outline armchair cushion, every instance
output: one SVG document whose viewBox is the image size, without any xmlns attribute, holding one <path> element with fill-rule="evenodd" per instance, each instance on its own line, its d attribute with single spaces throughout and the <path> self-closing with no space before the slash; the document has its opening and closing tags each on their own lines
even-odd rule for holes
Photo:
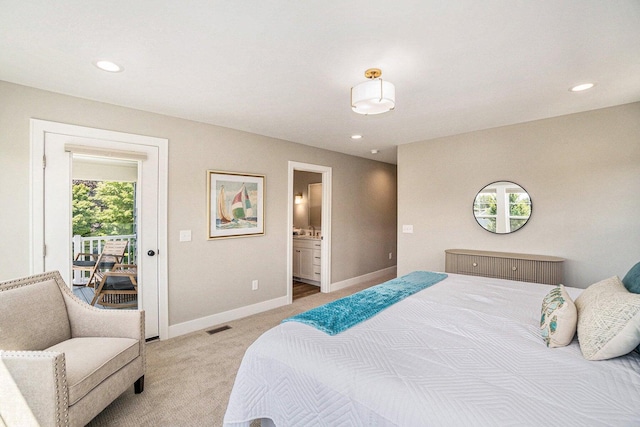
<svg viewBox="0 0 640 427">
<path fill-rule="evenodd" d="M 0 311 L 2 318 L 0 325 L 0 348 L 15 350 L 43 350 L 59 342 L 71 338 L 71 330 L 64 299 L 55 280 L 47 280 L 27 286 L 23 286 L 7 289 L 0 300 Z"/>
<path fill-rule="evenodd" d="M 64 353 L 67 366 L 66 372 L 70 406 L 76 403 L 107 378 L 124 366 L 139 356 L 139 340 L 127 338 L 107 338 L 93 337 L 91 338 L 74 338 L 62 342 L 47 349 L 47 351 Z"/>
</svg>

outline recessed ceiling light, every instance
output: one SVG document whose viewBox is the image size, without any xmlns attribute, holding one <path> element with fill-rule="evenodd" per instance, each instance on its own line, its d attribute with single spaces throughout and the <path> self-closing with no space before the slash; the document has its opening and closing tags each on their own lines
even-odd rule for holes
<svg viewBox="0 0 640 427">
<path fill-rule="evenodd" d="M 595 83 L 584 83 L 571 87 L 569 90 L 573 92 L 578 92 L 587 90 L 593 88 L 595 85 Z"/>
<path fill-rule="evenodd" d="M 94 65 L 100 69 L 104 71 L 115 73 L 120 72 L 121 72 L 125 69 L 123 67 L 111 61 L 105 60 L 99 60 L 94 62 Z"/>
<path fill-rule="evenodd" d="M 371 154 L 378 154 L 379 152 L 379 150 L 377 149 L 373 149 L 369 152 L 371 152 Z"/>
<path fill-rule="evenodd" d="M 354 135 L 353 136 L 352 134 L 351 139 L 357 140 L 355 139 L 361 139 L 362 137 L 362 135 L 356 134 Z"/>
</svg>

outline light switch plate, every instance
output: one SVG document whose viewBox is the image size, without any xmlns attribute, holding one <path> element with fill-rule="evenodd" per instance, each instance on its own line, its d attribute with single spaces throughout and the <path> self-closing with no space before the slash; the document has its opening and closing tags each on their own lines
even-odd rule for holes
<svg viewBox="0 0 640 427">
<path fill-rule="evenodd" d="M 191 241 L 192 239 L 191 230 L 181 230 L 180 233 L 180 241 L 183 242 Z"/>
<path fill-rule="evenodd" d="M 405 233 L 413 233 L 413 225 L 403 225 L 402 228 L 402 232 Z"/>
</svg>

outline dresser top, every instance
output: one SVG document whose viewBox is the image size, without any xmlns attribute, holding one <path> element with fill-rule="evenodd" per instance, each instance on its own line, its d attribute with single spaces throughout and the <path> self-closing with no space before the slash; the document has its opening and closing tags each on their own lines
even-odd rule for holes
<svg viewBox="0 0 640 427">
<path fill-rule="evenodd" d="M 448 249 L 444 251 L 451 254 L 462 255 L 480 256 L 500 258 L 518 259 L 535 261 L 556 262 L 562 262 L 566 260 L 563 258 L 552 256 L 528 254 L 486 251 L 476 250 L 459 249 Z"/>
</svg>

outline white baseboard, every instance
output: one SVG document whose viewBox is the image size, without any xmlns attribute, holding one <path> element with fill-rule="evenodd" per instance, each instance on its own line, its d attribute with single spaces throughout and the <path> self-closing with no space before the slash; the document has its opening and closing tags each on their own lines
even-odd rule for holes
<svg viewBox="0 0 640 427">
<path fill-rule="evenodd" d="M 393 266 L 384 269 L 369 273 L 342 281 L 333 283 L 330 286 L 330 292 L 331 292 L 343 289 L 369 281 L 381 278 L 391 274 L 395 275 L 397 271 L 397 266 Z"/>
<path fill-rule="evenodd" d="M 277 298 L 246 306 L 220 313 L 169 326 L 169 338 L 171 338 L 211 327 L 259 313 L 283 306 L 287 304 L 287 296 Z"/>
<path fill-rule="evenodd" d="M 252 315 L 287 305 L 287 297 L 283 296 L 270 300 L 246 306 L 220 313 L 169 326 L 168 339 L 189 333 L 205 329 Z M 376 279 L 392 274 L 396 274 L 397 266 L 393 266 L 387 268 L 339 282 L 333 283 L 330 286 L 331 292 L 335 291 Z"/>
</svg>

